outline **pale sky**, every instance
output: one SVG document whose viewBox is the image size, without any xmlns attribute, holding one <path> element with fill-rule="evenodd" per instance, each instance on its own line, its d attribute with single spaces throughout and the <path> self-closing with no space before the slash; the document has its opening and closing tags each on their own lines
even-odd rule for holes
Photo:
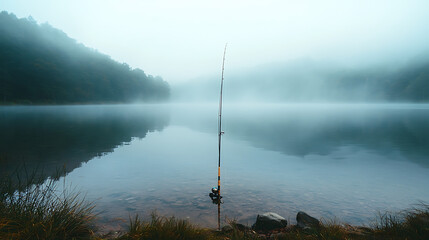
<svg viewBox="0 0 429 240">
<path fill-rule="evenodd" d="M 335 0 L 314 1 L 238 0 L 115 0 L 75 0 L 71 1 L 57 0 L 1 0 L 0 9 L 13 13 L 21 18 L 31 16 L 39 23 L 49 22 L 53 26 L 62 30 L 77 41 L 108 55 L 120 62 L 125 62 L 134 68 L 141 68 L 148 74 L 161 76 L 170 83 L 174 83 L 220 73 L 224 44 L 228 42 L 226 71 L 238 71 L 264 64 L 302 58 L 351 63 L 349 64 L 374 63 L 395 59 L 405 59 L 429 50 L 429 1 L 363 0 L 359 1 Z"/>
</svg>

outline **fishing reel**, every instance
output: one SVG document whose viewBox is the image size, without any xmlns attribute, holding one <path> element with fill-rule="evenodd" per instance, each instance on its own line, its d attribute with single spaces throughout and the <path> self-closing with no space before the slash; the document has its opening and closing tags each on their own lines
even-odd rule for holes
<svg viewBox="0 0 429 240">
<path fill-rule="evenodd" d="M 211 199 L 213 204 L 218 204 L 222 203 L 221 200 L 222 196 L 220 196 L 220 192 L 218 188 L 214 187 L 210 190 L 212 191 L 209 195 Z"/>
</svg>

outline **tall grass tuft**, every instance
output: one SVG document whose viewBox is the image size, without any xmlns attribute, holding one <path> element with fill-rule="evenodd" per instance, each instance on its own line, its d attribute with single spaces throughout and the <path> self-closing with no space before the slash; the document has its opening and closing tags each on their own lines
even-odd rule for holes
<svg viewBox="0 0 429 240">
<path fill-rule="evenodd" d="M 380 238 L 395 239 L 408 239 L 425 240 L 429 239 L 429 205 L 422 203 L 416 207 L 412 209 L 402 212 L 398 214 L 387 213 L 379 216 L 378 220 L 374 227 L 374 235 Z"/>
<path fill-rule="evenodd" d="M 24 184 L 16 181 L 10 178 L 0 179 L 0 239 L 89 239 L 93 234 L 93 224 L 94 216 L 92 212 L 94 205 L 85 201 L 78 193 L 69 192 L 65 190 L 59 191 L 57 186 L 58 182 L 52 178 L 46 180 L 44 184 L 30 184 L 40 182 L 33 179 L 27 179 Z"/>
<path fill-rule="evenodd" d="M 183 220 L 172 217 L 167 218 L 158 216 L 156 213 L 152 213 L 150 222 L 145 222 L 140 219 L 138 215 L 133 219 L 130 219 L 130 226 L 127 233 L 118 239 L 127 240 L 156 239 L 161 240 L 169 240 L 173 239 L 180 240 L 189 240 L 212 239 L 213 235 L 211 231 L 207 229 L 200 228 L 193 225 L 186 220 Z"/>
</svg>

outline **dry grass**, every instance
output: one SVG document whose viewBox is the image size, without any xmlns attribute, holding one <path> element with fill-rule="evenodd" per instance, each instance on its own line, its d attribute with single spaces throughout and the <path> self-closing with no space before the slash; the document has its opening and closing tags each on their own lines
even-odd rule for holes
<svg viewBox="0 0 429 240">
<path fill-rule="evenodd" d="M 130 219 L 130 225 L 127 233 L 118 239 L 125 240 L 136 240 L 151 239 L 168 240 L 172 239 L 183 240 L 192 240 L 215 239 L 212 231 L 207 229 L 197 227 L 189 223 L 188 221 L 179 219 L 172 217 L 168 218 L 159 216 L 154 212 L 151 217 L 151 222 L 146 222 L 142 221 L 137 214 L 134 219 Z"/>
<path fill-rule="evenodd" d="M 379 216 L 378 220 L 374 226 L 374 236 L 378 239 L 408 239 L 425 240 L 429 239 L 429 205 L 422 203 L 417 206 L 409 210 L 398 213 L 386 213 Z"/>
<path fill-rule="evenodd" d="M 57 187 L 58 181 L 49 178 L 44 184 L 31 184 L 32 179 L 28 180 L 25 184 L 14 184 L 8 179 L 1 180 L 0 193 L 0 239 L 89 239 L 93 234 L 93 225 L 94 215 L 92 214 L 93 204 L 87 202 L 76 193 L 69 193 L 66 190 L 59 192 Z"/>
</svg>

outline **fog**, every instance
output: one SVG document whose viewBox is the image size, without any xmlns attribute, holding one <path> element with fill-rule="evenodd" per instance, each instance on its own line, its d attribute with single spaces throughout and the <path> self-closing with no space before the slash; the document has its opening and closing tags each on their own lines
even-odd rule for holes
<svg viewBox="0 0 429 240">
<path fill-rule="evenodd" d="M 324 64 L 328 63 L 345 67 L 357 68 L 388 63 L 397 63 L 401 64 L 429 49 L 428 37 L 429 33 L 429 3 L 425 1 L 295 1 L 176 1 L 142 1 L 132 0 L 122 1 L 104 0 L 82 1 L 66 1 L 44 0 L 39 1 L 3 0 L 0 9 L 14 13 L 19 17 L 31 16 L 39 23 L 48 22 L 54 27 L 60 29 L 79 42 L 84 44 L 110 56 L 117 61 L 127 63 L 134 68 L 140 68 L 149 74 L 161 76 L 172 85 L 204 78 L 219 75 L 224 44 L 228 42 L 226 74 L 238 73 L 264 65 L 294 61 L 298 59 L 310 59 Z"/>
<path fill-rule="evenodd" d="M 429 52 L 424 52 L 419 55 L 409 59 L 403 63 L 395 62 L 380 64 L 374 64 L 351 67 L 345 64 L 331 63 L 324 61 L 317 61 L 313 59 L 302 59 L 266 64 L 240 71 L 231 72 L 227 74 L 224 86 L 224 98 L 228 101 L 249 103 L 263 102 L 267 103 L 294 102 L 308 103 L 357 102 L 425 102 L 429 100 L 427 93 L 429 89 Z M 196 79 L 189 82 L 172 85 L 172 100 L 182 102 L 204 101 L 208 102 L 217 101 L 220 76 L 214 76 Z"/>
</svg>

